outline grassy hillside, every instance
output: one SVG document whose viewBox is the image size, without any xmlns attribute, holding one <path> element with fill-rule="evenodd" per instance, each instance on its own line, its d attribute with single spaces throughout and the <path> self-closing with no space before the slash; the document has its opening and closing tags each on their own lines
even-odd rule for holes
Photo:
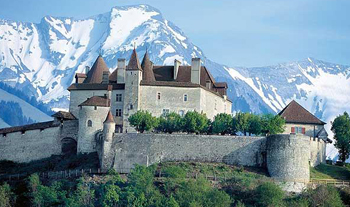
<svg viewBox="0 0 350 207">
<path fill-rule="evenodd" d="M 323 186 L 305 192 L 300 195 L 287 195 L 266 176 L 266 172 L 260 169 L 229 166 L 224 164 L 185 162 L 170 162 L 149 166 L 151 167 L 138 166 L 127 176 L 121 177 L 112 170 L 108 174 L 101 176 L 96 175 L 92 176 L 86 175 L 78 179 L 42 180 L 35 173 L 22 182 L 10 183 L 12 185 L 0 184 L 0 203 L 6 206 L 105 206 L 128 206 L 177 207 L 181 206 L 188 207 L 200 207 L 263 206 L 341 206 L 350 204 L 350 189 L 339 190 L 330 186 Z M 76 163 L 69 161 L 62 161 L 61 163 Z M 214 174 L 217 180 L 211 179 Z"/>
<path fill-rule="evenodd" d="M 311 178 L 318 179 L 333 179 L 346 180 L 350 180 L 350 165 L 348 165 L 344 167 L 331 165 L 326 164 L 322 164 L 310 169 L 310 174 Z"/>
</svg>

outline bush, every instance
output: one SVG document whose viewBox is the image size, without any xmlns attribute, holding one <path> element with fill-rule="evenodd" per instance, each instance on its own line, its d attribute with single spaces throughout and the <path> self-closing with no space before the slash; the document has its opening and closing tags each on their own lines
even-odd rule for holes
<svg viewBox="0 0 350 207">
<path fill-rule="evenodd" d="M 331 186 L 321 185 L 322 186 L 318 186 L 315 190 L 311 190 L 307 191 L 306 196 L 308 200 L 311 207 L 343 207 L 344 205 L 341 199 L 339 192 L 335 187 Z"/>
<path fill-rule="evenodd" d="M 200 206 L 207 207 L 211 207 L 215 206 L 220 207 L 230 206 L 231 202 L 230 198 L 225 192 L 214 189 L 211 187 L 209 182 L 203 178 L 200 178 L 196 180 L 190 180 L 181 182 L 178 188 L 175 192 L 175 197 L 179 205 L 185 207 Z"/>
<path fill-rule="evenodd" d="M 166 177 L 173 178 L 186 178 L 186 172 L 183 168 L 176 166 L 169 166 L 165 168 L 164 172 L 166 176 Z"/>
<path fill-rule="evenodd" d="M 206 116 L 206 115 L 201 113 L 201 114 L 195 111 L 190 111 L 188 112 L 187 112 L 183 119 L 184 128 L 184 132 L 185 131 L 189 133 L 198 133 L 196 134 L 207 132 L 209 128 L 209 120 Z"/>
<path fill-rule="evenodd" d="M 0 206 L 5 207 L 10 207 L 14 205 L 14 195 L 11 191 L 11 189 L 9 185 L 5 183 L 1 186 L 0 187 Z"/>
<path fill-rule="evenodd" d="M 155 117 L 151 116 L 153 115 L 147 111 L 139 111 L 134 114 L 130 116 L 128 120 L 129 120 L 131 126 L 135 127 L 135 129 L 139 132 L 143 133 L 145 131 L 149 131 L 151 130 L 158 125 L 157 121 L 158 121 Z"/>
<path fill-rule="evenodd" d="M 158 189 L 153 184 L 154 180 L 155 166 L 148 167 L 142 166 L 137 165 L 131 172 L 128 176 L 128 186 L 126 187 L 126 191 L 123 196 L 124 196 L 123 201 L 124 203 L 120 206 L 162 206 L 165 199 Z"/>
<path fill-rule="evenodd" d="M 279 186 L 271 182 L 266 182 L 257 187 L 255 195 L 256 195 L 256 203 L 258 206 L 267 207 L 274 207 L 283 206 L 283 203 L 284 193 Z"/>
<path fill-rule="evenodd" d="M 212 124 L 212 132 L 215 134 L 220 134 L 224 135 L 230 133 L 231 129 L 232 121 L 232 116 L 228 115 L 230 114 L 221 113 L 221 114 L 216 115 Z"/>
</svg>

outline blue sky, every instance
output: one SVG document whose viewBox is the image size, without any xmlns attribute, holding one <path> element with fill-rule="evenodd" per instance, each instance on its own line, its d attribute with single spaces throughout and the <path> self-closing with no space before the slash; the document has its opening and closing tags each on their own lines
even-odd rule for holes
<svg viewBox="0 0 350 207">
<path fill-rule="evenodd" d="M 350 0 L 205 0 L 146 0 L 47 0 L 0 0 L 0 18 L 20 21 L 39 22 L 44 15 L 72 17 L 79 19 L 106 12 L 115 6 L 119 6 L 139 4 L 148 4 L 159 9 L 165 18 L 173 22 L 184 31 L 194 44 L 200 47 L 211 60 L 231 66 L 262 66 L 305 59 L 310 57 L 341 64 L 350 65 Z"/>
</svg>

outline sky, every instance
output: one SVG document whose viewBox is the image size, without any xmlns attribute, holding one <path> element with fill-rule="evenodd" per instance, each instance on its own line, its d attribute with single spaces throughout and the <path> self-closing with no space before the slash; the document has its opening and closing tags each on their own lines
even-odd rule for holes
<svg viewBox="0 0 350 207">
<path fill-rule="evenodd" d="M 59 17 L 72 17 L 79 19 L 110 11 L 112 7 L 140 4 L 147 4 L 159 9 L 165 18 L 178 26 L 195 45 L 202 49 L 207 57 L 216 62 L 230 66 L 244 66 L 248 67 L 273 65 L 286 62 L 304 60 L 308 57 L 350 66 L 350 0 L 170 0 L 62 0 L 0 0 L 0 19 L 39 23 L 42 17 L 49 15 Z"/>
</svg>

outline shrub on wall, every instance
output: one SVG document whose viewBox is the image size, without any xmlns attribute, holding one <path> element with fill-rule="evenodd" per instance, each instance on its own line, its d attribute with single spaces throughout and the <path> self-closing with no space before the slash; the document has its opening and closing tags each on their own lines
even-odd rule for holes
<svg viewBox="0 0 350 207">
<path fill-rule="evenodd" d="M 128 119 L 132 127 L 133 126 L 139 132 L 143 133 L 145 131 L 149 131 L 151 130 L 158 125 L 158 121 L 154 116 L 153 118 L 152 114 L 147 111 L 139 111 L 129 117 L 129 119 Z"/>
</svg>

